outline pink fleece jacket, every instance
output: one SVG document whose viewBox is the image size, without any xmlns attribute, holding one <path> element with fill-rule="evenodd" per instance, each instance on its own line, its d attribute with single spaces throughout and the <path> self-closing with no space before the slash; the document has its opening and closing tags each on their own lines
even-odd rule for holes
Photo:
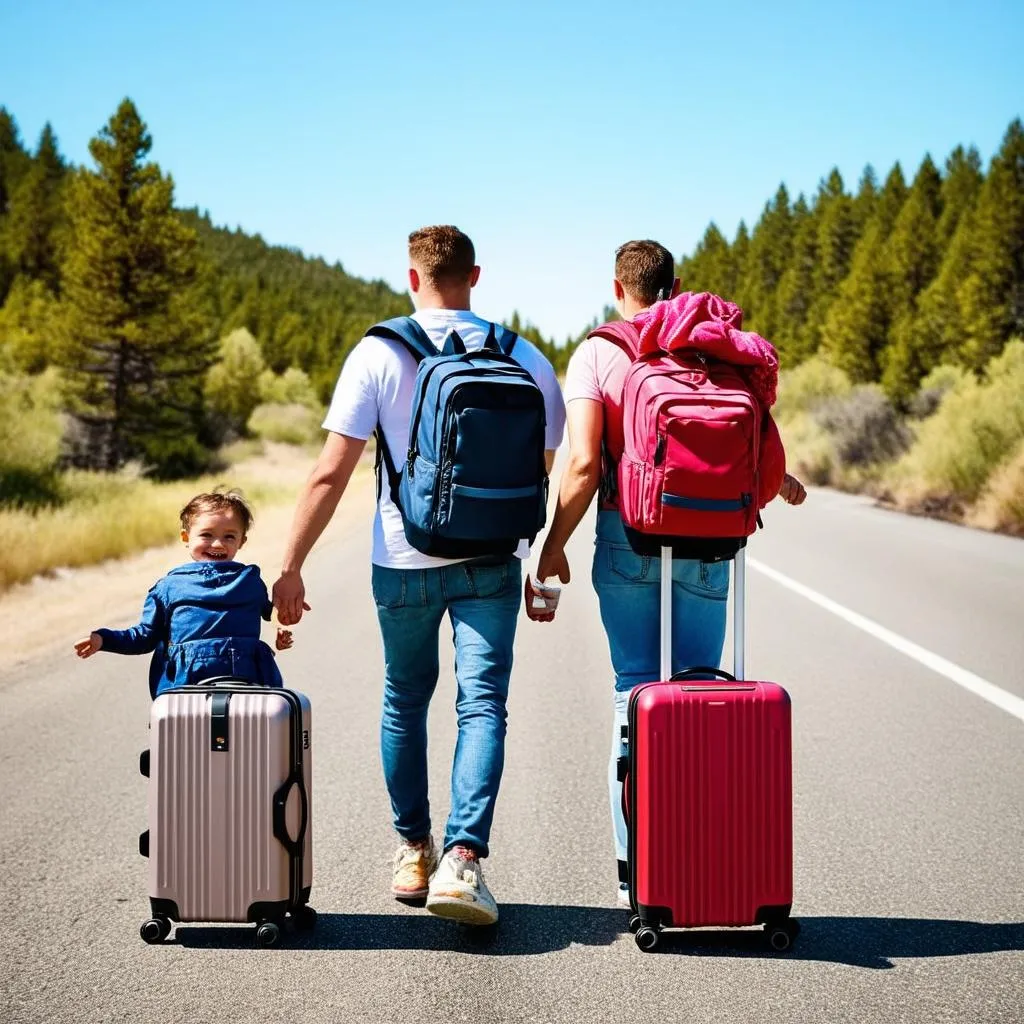
<svg viewBox="0 0 1024 1024">
<path fill-rule="evenodd" d="M 634 317 L 633 324 L 640 330 L 639 349 L 641 353 L 659 350 L 670 352 L 689 347 L 700 350 L 709 356 L 744 368 L 751 391 L 767 410 L 776 402 L 779 360 L 776 351 L 768 341 L 756 333 L 741 331 L 743 311 L 735 304 L 709 292 L 693 293 L 685 292 L 672 299 L 657 302 Z"/>
</svg>

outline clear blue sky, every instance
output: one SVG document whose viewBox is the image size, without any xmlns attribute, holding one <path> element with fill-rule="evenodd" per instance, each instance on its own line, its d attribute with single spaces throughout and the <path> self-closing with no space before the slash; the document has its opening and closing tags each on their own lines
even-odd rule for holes
<svg viewBox="0 0 1024 1024">
<path fill-rule="evenodd" d="M 1024 2 L 921 3 L 607 2 L 321 2 L 100 3 L 0 0 L 0 96 L 33 146 L 46 119 L 52 121 L 64 153 L 77 163 L 88 160 L 87 143 L 127 94 L 136 102 L 155 139 L 154 158 L 175 177 L 178 203 L 209 209 L 213 219 L 342 263 L 351 272 L 405 286 L 405 241 L 409 230 L 427 223 L 454 222 L 473 236 L 484 271 L 473 303 L 482 314 L 499 319 L 515 309 L 557 338 L 578 330 L 609 301 L 613 249 L 628 238 L 655 237 L 679 254 L 690 251 L 712 219 L 731 237 L 742 217 L 751 225 L 780 181 L 809 194 L 833 165 L 852 187 L 868 161 L 883 175 L 898 158 L 909 176 L 929 150 L 938 164 L 957 143 L 976 144 L 987 163 L 1011 120 L 1024 109 Z"/>
</svg>

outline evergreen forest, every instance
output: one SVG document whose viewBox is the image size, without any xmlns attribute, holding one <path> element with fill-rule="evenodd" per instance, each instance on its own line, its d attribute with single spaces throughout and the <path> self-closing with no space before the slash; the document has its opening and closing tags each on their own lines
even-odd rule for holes
<svg viewBox="0 0 1024 1024">
<path fill-rule="evenodd" d="M 318 424 L 342 363 L 370 323 L 410 311 L 408 296 L 252 234 L 216 226 L 208 213 L 175 206 L 173 179 L 150 158 L 153 140 L 136 106 L 126 98 L 90 143 L 90 166 L 69 164 L 49 123 L 31 147 L 21 137 L 13 114 L 0 110 L 0 504 L 29 510 L 62 504 L 68 470 L 117 471 L 132 465 L 153 480 L 188 478 L 218 466 L 218 450 L 238 437 L 303 443 L 317 440 Z M 1024 340 L 1024 291 L 1024 125 L 1013 120 L 986 168 L 976 148 L 957 146 L 940 167 L 927 155 L 909 180 L 898 162 L 881 179 L 869 165 L 852 191 L 834 168 L 809 198 L 780 185 L 751 230 L 742 222 L 731 241 L 711 222 L 697 247 L 677 266 L 685 291 L 715 291 L 743 306 L 746 326 L 777 345 L 784 373 L 779 415 L 793 467 L 814 481 L 896 497 L 904 507 L 966 518 L 999 479 L 997 528 L 1024 529 Z M 541 348 L 561 372 L 582 336 L 556 344 L 515 313 L 509 325 Z M 964 453 L 935 455 L 953 436 L 967 438 Z M 917 441 L 932 437 L 930 455 Z"/>
</svg>

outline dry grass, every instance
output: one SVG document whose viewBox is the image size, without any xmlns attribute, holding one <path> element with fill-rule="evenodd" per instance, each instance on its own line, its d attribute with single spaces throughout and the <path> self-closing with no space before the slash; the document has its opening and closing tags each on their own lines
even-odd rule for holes
<svg viewBox="0 0 1024 1024">
<path fill-rule="evenodd" d="M 1024 537 L 1024 441 L 1013 456 L 1000 466 L 990 478 L 979 500 L 968 512 L 967 521 L 970 525 L 990 530 L 995 530 Z"/>
<path fill-rule="evenodd" d="M 25 509 L 0 509 L 0 592 L 41 574 L 51 574 L 60 569 L 80 567 L 133 554 L 177 539 L 179 510 L 194 494 L 223 485 L 240 489 L 251 503 L 258 525 L 261 507 L 292 501 L 312 461 L 308 452 L 272 446 L 266 453 L 246 459 L 217 476 L 162 484 L 129 473 L 103 474 L 77 471 L 66 474 L 60 488 L 69 498 L 63 505 L 33 511 Z"/>
</svg>

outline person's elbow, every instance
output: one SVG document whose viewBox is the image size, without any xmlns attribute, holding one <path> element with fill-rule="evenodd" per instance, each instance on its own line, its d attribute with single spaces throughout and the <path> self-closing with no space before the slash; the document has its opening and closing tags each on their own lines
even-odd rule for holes
<svg viewBox="0 0 1024 1024">
<path fill-rule="evenodd" d="M 601 471 L 601 460 L 599 454 L 588 452 L 575 452 L 570 454 L 567 471 L 579 484 L 590 487 L 596 487 L 600 481 Z"/>
</svg>

